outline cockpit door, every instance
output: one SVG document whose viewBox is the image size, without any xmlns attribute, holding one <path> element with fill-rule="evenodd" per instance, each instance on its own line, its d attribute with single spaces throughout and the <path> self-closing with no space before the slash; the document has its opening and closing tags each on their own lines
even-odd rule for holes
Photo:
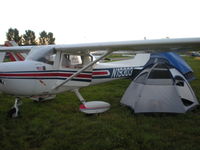
<svg viewBox="0 0 200 150">
<path fill-rule="evenodd" d="M 62 52 L 60 56 L 61 56 L 59 68 L 60 79 L 58 82 L 58 84 L 62 82 L 68 78 L 81 69 L 92 61 L 92 57 L 88 54 L 70 54 Z M 82 72 L 71 80 L 65 84 L 64 85 L 64 86 L 68 86 L 81 87 L 87 86 L 91 83 L 92 79 L 92 67 L 91 67 L 86 70 Z"/>
</svg>

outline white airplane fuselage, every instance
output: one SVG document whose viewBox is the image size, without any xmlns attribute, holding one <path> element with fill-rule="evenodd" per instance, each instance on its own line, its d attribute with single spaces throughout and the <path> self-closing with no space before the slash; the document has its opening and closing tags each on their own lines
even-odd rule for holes
<svg viewBox="0 0 200 150">
<path fill-rule="evenodd" d="M 78 69 L 72 68 L 58 68 L 53 65 L 51 65 L 41 62 L 28 60 L 22 61 L 2 63 L 0 65 L 0 91 L 13 95 L 18 96 L 28 96 L 26 97 L 45 95 L 51 95 L 59 93 L 66 91 L 75 89 L 91 85 L 93 85 L 118 79 L 131 76 L 134 69 L 138 67 L 143 66 L 149 59 L 149 55 L 143 55 L 143 60 L 139 63 L 137 59 L 133 59 L 116 62 L 104 63 L 98 63 L 93 65 L 91 69 L 84 71 L 78 75 L 58 89 L 55 89 L 55 87 L 64 81 L 69 77 L 75 73 L 76 73 Z"/>
</svg>

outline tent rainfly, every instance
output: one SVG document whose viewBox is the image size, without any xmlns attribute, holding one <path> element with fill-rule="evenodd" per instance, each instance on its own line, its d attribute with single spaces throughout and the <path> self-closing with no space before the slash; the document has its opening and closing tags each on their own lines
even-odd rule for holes
<svg viewBox="0 0 200 150">
<path fill-rule="evenodd" d="M 158 63 L 153 66 L 142 71 L 129 86 L 126 91 L 121 100 L 121 103 L 130 107 L 134 110 L 135 113 L 152 113 L 156 112 L 165 113 L 184 113 L 193 108 L 199 104 L 193 91 L 189 84 L 182 74 L 177 70 L 163 63 Z"/>
</svg>

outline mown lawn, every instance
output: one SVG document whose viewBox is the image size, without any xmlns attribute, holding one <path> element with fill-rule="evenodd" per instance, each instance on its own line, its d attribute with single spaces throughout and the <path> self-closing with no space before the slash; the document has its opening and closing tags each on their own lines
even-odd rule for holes
<svg viewBox="0 0 200 150">
<path fill-rule="evenodd" d="M 69 92 L 57 95 L 56 99 L 46 102 L 40 103 L 36 103 L 28 99 L 23 98 L 23 104 L 21 108 L 21 117 L 17 119 L 10 119 L 6 117 L 7 111 L 13 104 L 15 98 L 4 94 L 0 94 L 0 149 L 5 150 L 87 150 L 167 150 L 171 149 L 176 150 L 200 150 L 200 111 L 199 107 L 192 111 L 185 114 L 174 115 L 168 114 L 144 115 L 145 114 L 135 115 L 131 110 L 126 107 L 121 106 L 119 102 L 123 94 L 130 82 L 130 80 L 121 80 L 95 86 L 88 87 L 81 90 L 81 92 L 87 100 L 103 100 L 109 102 L 112 106 L 110 110 L 104 114 L 87 116 L 79 111 L 80 102 L 73 93 Z M 191 83 L 198 99 L 200 99 L 200 61 L 190 57 L 185 58 L 193 68 L 197 79 Z"/>
</svg>

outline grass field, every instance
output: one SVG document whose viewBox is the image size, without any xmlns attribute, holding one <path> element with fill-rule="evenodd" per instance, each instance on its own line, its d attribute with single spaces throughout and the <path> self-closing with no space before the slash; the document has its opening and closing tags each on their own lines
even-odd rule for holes
<svg viewBox="0 0 200 150">
<path fill-rule="evenodd" d="M 23 98 L 23 104 L 21 108 L 21 117 L 17 119 L 10 119 L 6 117 L 7 112 L 14 103 L 14 97 L 3 94 L 0 94 L 0 149 L 5 150 L 167 150 L 171 149 L 176 150 L 200 150 L 200 111 L 199 107 L 192 111 L 185 114 L 180 114 L 176 115 L 168 114 L 144 115 L 145 114 L 135 115 L 131 110 L 126 107 L 121 106 L 119 102 L 124 92 L 131 81 L 126 79 L 81 89 L 81 92 L 87 100 L 103 100 L 109 102 L 111 105 L 111 109 L 105 114 L 88 116 L 80 112 L 79 111 L 80 102 L 73 93 L 69 92 L 57 95 L 56 99 L 51 101 L 40 103 L 36 103 L 28 99 Z M 195 73 L 197 79 L 191 83 L 198 99 L 200 99 L 200 61 L 190 57 L 186 57 L 187 62 L 191 65 Z"/>
</svg>

